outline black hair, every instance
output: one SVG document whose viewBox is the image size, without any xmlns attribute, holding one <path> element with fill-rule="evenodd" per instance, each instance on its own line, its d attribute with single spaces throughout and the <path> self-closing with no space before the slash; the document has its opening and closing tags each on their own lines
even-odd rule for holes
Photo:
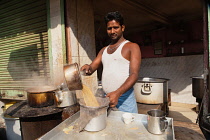
<svg viewBox="0 0 210 140">
<path fill-rule="evenodd" d="M 120 23 L 121 26 L 124 25 L 124 20 L 122 15 L 117 11 L 115 12 L 110 12 L 104 17 L 106 25 L 107 25 L 108 22 L 114 20 L 115 20 Z"/>
</svg>

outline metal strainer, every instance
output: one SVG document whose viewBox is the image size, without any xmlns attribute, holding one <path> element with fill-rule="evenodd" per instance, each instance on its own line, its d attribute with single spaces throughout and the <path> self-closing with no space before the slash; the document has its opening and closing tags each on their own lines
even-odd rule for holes
<svg viewBox="0 0 210 140">
<path fill-rule="evenodd" d="M 80 103 L 80 116 L 78 120 L 76 122 L 74 126 L 75 131 L 79 132 L 83 130 L 84 128 L 87 131 L 99 131 L 105 128 L 106 126 L 107 113 L 107 109 L 109 104 L 109 98 L 103 98 L 97 97 L 97 100 L 100 106 L 99 107 L 95 107 L 85 106 L 85 105 L 83 101 L 84 100 L 80 100 L 79 105 Z"/>
</svg>

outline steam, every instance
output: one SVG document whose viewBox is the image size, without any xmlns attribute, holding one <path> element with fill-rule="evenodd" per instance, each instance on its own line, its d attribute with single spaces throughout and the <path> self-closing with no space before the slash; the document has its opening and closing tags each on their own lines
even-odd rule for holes
<svg viewBox="0 0 210 140">
<path fill-rule="evenodd" d="M 24 84 L 20 85 L 24 87 L 24 91 L 25 90 L 29 88 L 43 86 L 54 86 L 53 82 L 49 79 L 51 78 L 41 76 L 38 74 L 34 72 L 30 75 L 32 76 L 28 79 L 27 77 L 27 79 L 23 79 L 23 83 Z"/>
</svg>

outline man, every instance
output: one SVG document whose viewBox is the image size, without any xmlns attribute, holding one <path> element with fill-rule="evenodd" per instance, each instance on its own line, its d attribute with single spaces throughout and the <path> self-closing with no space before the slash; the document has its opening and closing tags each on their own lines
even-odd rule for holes
<svg viewBox="0 0 210 140">
<path fill-rule="evenodd" d="M 117 107 L 121 111 L 134 113 L 138 113 L 137 106 L 133 86 L 137 80 L 140 67 L 141 60 L 141 56 L 140 47 L 135 43 L 130 42 L 123 37 L 123 33 L 125 29 L 125 27 L 122 15 L 118 12 L 109 12 L 105 17 L 105 21 L 107 28 L 107 33 L 111 40 L 111 43 L 107 46 L 101 49 L 97 56 L 90 65 L 87 64 L 81 67 L 81 70 L 86 72 L 87 75 L 90 75 L 98 69 L 101 64 L 103 64 L 102 81 L 102 86 L 106 94 L 106 97 L 109 97 L 110 103 L 110 107 Z"/>
</svg>

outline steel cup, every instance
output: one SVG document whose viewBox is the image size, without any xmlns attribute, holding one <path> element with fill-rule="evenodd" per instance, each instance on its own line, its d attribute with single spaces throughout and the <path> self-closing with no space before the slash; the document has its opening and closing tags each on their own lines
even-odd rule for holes
<svg viewBox="0 0 210 140">
<path fill-rule="evenodd" d="M 163 111 L 155 109 L 148 111 L 147 114 L 147 127 L 149 132 L 153 134 L 162 134 L 164 133 L 168 126 L 168 122 L 166 118 L 165 117 L 165 113 Z"/>
</svg>

